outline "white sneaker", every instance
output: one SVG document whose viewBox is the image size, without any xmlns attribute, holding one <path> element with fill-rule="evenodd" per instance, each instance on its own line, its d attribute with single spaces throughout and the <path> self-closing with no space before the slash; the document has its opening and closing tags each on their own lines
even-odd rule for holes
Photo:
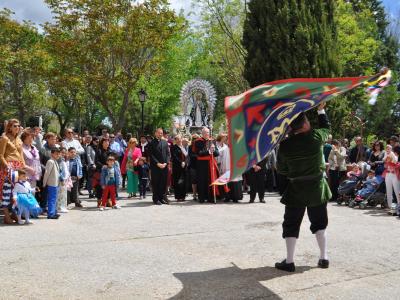
<svg viewBox="0 0 400 300">
<path fill-rule="evenodd" d="M 144 199 L 143 198 L 143 196 L 140 196 L 140 200 Z"/>
<path fill-rule="evenodd" d="M 111 208 L 116 209 L 121 209 L 121 207 L 117 205 L 115 205 Z"/>
<path fill-rule="evenodd" d="M 61 213 L 68 213 L 69 212 L 68 209 L 64 208 L 62 208 L 58 211 Z"/>
<path fill-rule="evenodd" d="M 25 224 L 33 224 L 35 223 L 30 220 L 27 221 L 25 221 Z"/>
<path fill-rule="evenodd" d="M 104 207 L 100 207 L 99 210 L 100 211 L 104 211 L 105 210 Z"/>
<path fill-rule="evenodd" d="M 18 224 L 20 225 L 24 225 L 26 223 L 22 220 L 18 220 Z"/>
</svg>

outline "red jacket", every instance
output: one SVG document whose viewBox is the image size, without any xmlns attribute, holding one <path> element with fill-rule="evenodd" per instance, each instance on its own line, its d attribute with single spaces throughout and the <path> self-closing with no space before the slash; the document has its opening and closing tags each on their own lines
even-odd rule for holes
<svg viewBox="0 0 400 300">
<path fill-rule="evenodd" d="M 129 149 L 127 148 L 125 151 L 121 166 L 121 172 L 122 174 L 126 174 L 127 172 L 127 165 Z M 131 158 L 134 163 L 138 158 L 142 157 L 142 153 L 140 148 L 135 147 L 132 152 L 132 154 Z M 136 164 L 133 165 L 136 166 Z"/>
</svg>

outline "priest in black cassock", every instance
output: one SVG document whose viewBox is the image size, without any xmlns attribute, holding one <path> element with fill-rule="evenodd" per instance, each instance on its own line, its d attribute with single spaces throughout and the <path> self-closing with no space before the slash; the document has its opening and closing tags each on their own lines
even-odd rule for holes
<svg viewBox="0 0 400 300">
<path fill-rule="evenodd" d="M 152 188 L 153 196 L 153 200 L 154 204 L 158 205 L 165 204 L 169 203 L 165 201 L 168 173 L 168 164 L 170 160 L 170 155 L 169 146 L 167 141 L 163 139 L 163 130 L 160 128 L 155 131 L 155 138 L 151 142 L 149 146 L 150 161 L 151 179 Z"/>
<path fill-rule="evenodd" d="M 193 153 L 197 159 L 196 165 L 197 183 L 198 198 L 200 203 L 204 203 L 206 201 L 210 202 L 214 202 L 214 190 L 217 195 L 218 193 L 218 188 L 216 187 L 214 188 L 210 186 L 212 182 L 218 178 L 218 170 L 216 161 L 215 157 L 219 156 L 219 153 L 214 141 L 210 137 L 210 130 L 205 127 L 202 130 L 202 137 L 195 141 L 193 149 Z"/>
</svg>

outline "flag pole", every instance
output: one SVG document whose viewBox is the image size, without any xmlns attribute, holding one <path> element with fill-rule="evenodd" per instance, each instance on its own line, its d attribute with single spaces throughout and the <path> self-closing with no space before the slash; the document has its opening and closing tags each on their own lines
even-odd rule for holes
<svg viewBox="0 0 400 300">
<path fill-rule="evenodd" d="M 214 155 L 215 154 L 211 153 L 211 159 L 212 169 L 212 173 L 210 174 L 214 174 L 215 170 L 214 159 Z M 214 202 L 216 205 L 216 189 L 215 191 L 216 187 L 214 183 L 212 186 L 213 186 L 213 192 Z"/>
</svg>

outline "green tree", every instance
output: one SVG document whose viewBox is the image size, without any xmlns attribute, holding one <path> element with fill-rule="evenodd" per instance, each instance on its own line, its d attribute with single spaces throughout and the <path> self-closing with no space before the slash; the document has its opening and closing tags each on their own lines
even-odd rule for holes
<svg viewBox="0 0 400 300">
<path fill-rule="evenodd" d="M 335 1 L 309 0 L 297 1 L 293 0 L 287 1 L 265 0 L 251 0 L 248 5 L 248 11 L 244 27 L 243 44 L 247 51 L 244 75 L 251 86 L 255 86 L 265 82 L 280 79 L 298 77 L 329 77 L 338 73 L 336 50 L 336 28 L 334 20 L 334 11 Z"/>
<path fill-rule="evenodd" d="M 45 29 L 49 44 L 55 57 L 64 57 L 61 61 L 66 69 L 72 66 L 87 94 L 103 107 L 115 130 L 123 128 L 126 123 L 128 107 L 137 107 L 137 102 L 133 100 L 137 97 L 135 90 L 139 79 L 143 77 L 148 78 L 159 71 L 159 62 L 167 41 L 175 31 L 179 29 L 176 25 L 176 16 L 169 8 L 167 0 L 154 0 L 137 3 L 127 0 L 111 1 L 65 0 L 46 0 L 56 17 L 56 24 L 46 24 Z"/>
<path fill-rule="evenodd" d="M 4 10 L 0 12 L 0 52 L 3 54 L 0 65 L 0 84 L 2 100 L 1 107 L 1 118 L 18 117 L 23 126 L 29 117 L 43 112 L 47 98 L 47 91 L 45 82 L 42 75 L 44 71 L 48 66 L 49 61 L 48 56 L 43 47 L 43 39 L 34 26 L 30 22 L 25 22 L 21 24 L 11 19 L 12 12 L 8 10 Z"/>
<path fill-rule="evenodd" d="M 370 75 L 378 72 L 382 66 L 389 66 L 395 73 L 398 69 L 398 43 L 393 35 L 388 29 L 387 18 L 381 1 L 375 0 L 348 1 L 342 0 L 337 0 L 337 7 L 335 15 L 338 31 L 338 54 L 341 72 L 341 76 L 353 76 Z M 331 102 L 331 105 L 335 108 L 332 113 L 331 120 L 334 132 L 343 135 L 343 120 L 352 119 L 352 114 L 356 113 L 358 117 L 367 122 L 365 134 L 378 134 L 378 136 L 386 136 L 394 128 L 391 116 L 393 108 L 397 98 L 394 85 L 386 88 L 379 97 L 378 103 L 374 106 L 369 106 L 367 93 L 362 89 L 351 92 Z M 351 135 L 360 132 L 361 124 L 350 122 L 345 134 Z M 353 131 L 351 127 L 357 128 Z"/>
<path fill-rule="evenodd" d="M 200 32 L 202 33 L 205 45 L 208 49 L 211 62 L 218 76 L 224 83 L 224 90 L 230 94 L 238 94 L 248 89 L 248 84 L 246 80 L 243 76 L 246 53 L 246 51 L 241 42 L 243 34 L 243 26 L 246 15 L 246 2 L 242 0 L 202 0 L 196 3 L 196 7 L 199 7 L 201 12 L 201 21 Z"/>
</svg>

